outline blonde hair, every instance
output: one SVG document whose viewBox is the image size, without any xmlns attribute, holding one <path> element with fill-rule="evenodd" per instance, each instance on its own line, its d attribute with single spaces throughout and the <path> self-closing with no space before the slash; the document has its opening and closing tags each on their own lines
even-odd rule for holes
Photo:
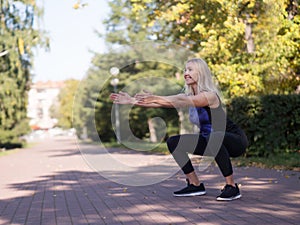
<svg viewBox="0 0 300 225">
<path fill-rule="evenodd" d="M 199 78 L 197 83 L 198 89 L 198 93 L 203 91 L 207 91 L 214 92 L 218 95 L 220 96 L 220 93 L 216 83 L 214 82 L 217 82 L 213 80 L 212 74 L 207 64 L 203 59 L 199 58 L 192 58 L 187 61 L 186 64 L 188 63 L 192 63 L 195 65 L 198 72 L 198 78 Z M 188 95 L 194 94 L 192 89 L 190 86 L 186 85 L 185 89 Z"/>
</svg>

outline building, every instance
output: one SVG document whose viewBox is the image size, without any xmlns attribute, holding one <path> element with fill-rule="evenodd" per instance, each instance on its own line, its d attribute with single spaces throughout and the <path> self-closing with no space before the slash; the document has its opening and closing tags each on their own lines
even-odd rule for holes
<svg viewBox="0 0 300 225">
<path fill-rule="evenodd" d="M 57 123 L 57 119 L 51 117 L 51 107 L 57 103 L 59 93 L 61 89 L 64 85 L 64 81 L 51 81 L 43 82 L 39 81 L 31 85 L 28 95 L 28 102 L 27 115 L 30 120 L 30 125 L 34 130 L 41 129 L 49 129 L 54 127 Z"/>
</svg>

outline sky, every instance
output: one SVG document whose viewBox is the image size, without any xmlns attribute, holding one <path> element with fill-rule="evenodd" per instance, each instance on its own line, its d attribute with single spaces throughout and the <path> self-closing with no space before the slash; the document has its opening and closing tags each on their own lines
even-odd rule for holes
<svg viewBox="0 0 300 225">
<path fill-rule="evenodd" d="M 88 3 L 88 5 L 82 8 L 76 10 L 72 7 L 78 0 L 39 0 L 40 4 L 42 4 L 44 8 L 44 16 L 40 23 L 41 28 L 47 31 L 50 38 L 50 51 L 48 52 L 42 49 L 37 49 L 35 53 L 33 69 L 33 82 L 50 80 L 55 81 L 59 81 L 73 78 L 80 80 L 84 78 L 89 67 L 93 55 L 90 51 L 101 53 L 106 51 L 104 40 L 97 35 L 95 31 L 96 30 L 101 33 L 104 33 L 105 29 L 101 22 L 106 19 L 109 12 L 109 8 L 106 0 L 81 0 L 82 3 Z"/>
</svg>

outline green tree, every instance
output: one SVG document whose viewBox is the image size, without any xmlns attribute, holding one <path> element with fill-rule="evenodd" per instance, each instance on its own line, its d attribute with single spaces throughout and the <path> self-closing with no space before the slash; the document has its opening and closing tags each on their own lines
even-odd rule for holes
<svg viewBox="0 0 300 225">
<path fill-rule="evenodd" d="M 36 1 L 32 0 L 13 1 L 5 0 L 0 0 L 0 72 L 0 145 L 6 145 L 17 141 L 17 137 L 29 131 L 28 122 L 26 118 L 27 94 L 32 78 L 31 72 L 33 55 L 33 48 L 40 46 L 47 46 L 47 39 L 45 38 L 45 34 L 40 28 L 35 28 L 34 24 L 42 17 L 42 10 L 36 5 Z"/>
<path fill-rule="evenodd" d="M 227 97 L 231 97 L 243 95 L 251 95 L 277 93 L 293 93 L 300 81 L 299 74 L 299 32 L 300 28 L 299 19 L 299 0 L 270 0 L 266 1 L 258 0 L 212 0 L 206 1 L 202 0 L 182 1 L 150 1 L 146 0 L 138 1 L 127 1 L 134 16 L 148 11 L 147 22 L 144 26 L 152 34 L 152 38 L 169 42 L 177 43 L 191 49 L 207 60 Z"/>
<path fill-rule="evenodd" d="M 53 111 L 56 112 L 55 118 L 58 118 L 58 122 L 57 126 L 68 129 L 73 127 L 72 121 L 73 113 L 73 106 L 75 98 L 76 92 L 77 92 L 80 81 L 74 79 L 71 79 L 64 81 L 64 86 L 61 90 L 58 96 L 58 104 Z"/>
<path fill-rule="evenodd" d="M 142 50 L 138 51 L 134 47 L 131 49 L 122 47 L 122 51 L 112 52 L 104 54 L 96 54 L 93 60 L 93 65 L 89 70 L 86 79 L 82 80 L 78 93 L 78 97 L 76 101 L 74 120 L 75 126 L 79 134 L 83 132 L 83 128 L 88 127 L 87 132 L 90 139 L 97 140 L 99 134 L 101 141 L 110 141 L 115 138 L 111 118 L 114 113 L 112 107 L 112 103 L 109 99 L 109 95 L 114 91 L 110 82 L 113 78 L 109 71 L 113 67 L 117 67 L 121 70 L 118 76 L 119 82 L 118 87 L 118 91 L 123 90 L 133 95 L 138 92 L 147 89 L 152 92 L 162 94 L 167 92 L 172 93 L 178 93 L 183 86 L 177 85 L 166 85 L 162 82 L 157 82 L 154 78 L 150 85 L 142 84 L 142 80 L 149 77 L 145 82 L 150 82 L 150 77 L 164 77 L 167 79 L 174 79 L 175 72 L 179 69 L 171 65 L 162 62 L 144 61 L 135 61 L 139 57 Z M 178 127 L 178 122 L 174 117 L 176 118 L 176 110 L 172 112 L 160 109 L 150 110 L 146 110 L 139 107 L 133 107 L 130 112 L 129 118 L 131 130 L 136 137 L 142 138 L 150 136 L 147 122 L 149 117 L 154 115 L 165 118 L 171 125 L 167 133 L 176 132 L 171 128 Z M 122 134 L 126 134 L 121 138 L 130 140 L 131 135 L 126 135 L 129 132 L 124 131 L 124 127 L 121 126 Z M 120 119 L 127 119 L 126 111 L 120 108 Z"/>
<path fill-rule="evenodd" d="M 120 69 L 118 90 L 125 88 L 132 82 L 149 75 L 158 76 L 173 77 L 178 68 L 174 68 L 163 63 L 155 62 L 159 57 L 159 55 L 152 46 L 144 48 L 143 44 L 132 46 L 131 43 L 143 41 L 148 39 L 149 32 L 145 30 L 144 25 L 146 23 L 147 13 L 142 13 L 137 21 L 135 15 L 131 15 L 131 11 L 126 2 L 118 0 L 109 2 L 112 12 L 111 16 L 105 23 L 107 27 L 106 41 L 111 48 L 108 54 L 96 54 L 92 62 L 93 66 L 89 69 L 87 78 L 82 81 L 80 92 L 77 103 L 74 119 L 78 133 L 82 133 L 83 127 L 90 127 L 87 130 L 88 136 L 93 139 L 97 139 L 99 134 L 101 141 L 109 141 L 115 138 L 111 120 L 112 110 L 112 104 L 108 97 L 111 92 L 113 92 L 113 87 L 109 84 L 112 77 L 109 72 L 111 67 L 117 67 Z M 149 135 L 149 130 L 145 129 L 148 125 L 147 123 L 149 115 L 139 108 L 133 108 L 130 114 L 130 125 L 135 136 L 142 138 Z M 171 115 L 158 109 L 151 114 Z M 138 90 L 125 90 L 132 93 L 141 91 L 141 86 Z M 154 62 L 149 62 L 149 58 L 152 58 Z M 122 48 L 116 48 L 121 44 Z M 146 53 L 142 49 L 147 49 Z M 126 134 L 125 131 L 120 133 Z M 96 130 L 92 129 L 96 126 Z M 129 136 L 122 138 L 130 138 Z"/>
<path fill-rule="evenodd" d="M 146 28 L 145 24 L 147 23 L 147 14 L 150 12 L 146 9 L 138 15 L 133 14 L 131 10 L 131 5 L 130 1 L 117 0 L 109 1 L 109 5 L 111 9 L 111 12 L 107 19 L 104 22 L 107 31 L 105 37 L 107 44 L 117 44 L 126 45 L 132 43 L 130 42 L 145 41 L 149 33 Z"/>
<path fill-rule="evenodd" d="M 103 133 L 96 131 L 101 135 L 111 137 L 112 128 L 110 123 L 111 104 L 107 98 L 112 89 L 108 80 L 110 76 L 109 71 L 110 67 L 115 66 L 121 68 L 119 88 L 121 89 L 127 86 L 136 79 L 144 77 L 149 73 L 167 77 L 175 80 L 174 73 L 183 71 L 163 65 L 160 55 L 160 50 L 154 47 L 144 48 L 143 52 L 135 49 L 134 43 L 147 40 L 153 40 L 168 46 L 175 44 L 191 50 L 195 56 L 204 58 L 209 64 L 227 99 L 239 96 L 263 95 L 273 93 L 293 93 L 299 83 L 299 36 L 299 22 L 298 1 L 292 0 L 234 0 L 230 1 L 222 0 L 191 0 L 161 1 L 139 0 L 114 0 L 109 2 L 111 9 L 111 13 L 105 22 L 106 28 L 105 38 L 107 43 L 111 48 L 107 54 L 95 54 L 92 67 L 87 78 L 86 94 L 84 102 L 95 106 L 97 127 L 103 129 Z M 148 135 L 144 128 L 148 118 L 144 116 L 145 111 L 133 107 L 130 118 L 137 136 L 144 137 Z M 191 55 L 182 55 L 179 50 L 176 55 L 179 60 L 173 64 L 183 66 L 184 61 Z M 121 52 L 112 51 L 116 46 L 120 46 Z M 101 93 L 96 93 L 101 83 Z M 142 60 L 152 58 L 151 63 Z M 148 115 L 157 113 L 147 111 Z M 89 110 L 91 119 L 93 113 Z M 128 65 L 124 66 L 127 61 Z"/>
</svg>

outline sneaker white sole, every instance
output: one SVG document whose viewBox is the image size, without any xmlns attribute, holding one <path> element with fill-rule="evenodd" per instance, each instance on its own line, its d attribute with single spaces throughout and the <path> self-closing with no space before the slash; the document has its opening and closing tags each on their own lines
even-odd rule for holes
<svg viewBox="0 0 300 225">
<path fill-rule="evenodd" d="M 217 197 L 217 200 L 220 201 L 230 201 L 238 199 L 242 197 L 242 196 L 240 193 L 239 195 L 229 198 L 227 198 Z"/>
<path fill-rule="evenodd" d="M 206 191 L 200 191 L 202 192 L 197 192 L 182 194 L 173 194 L 173 196 L 178 197 L 184 197 L 199 196 L 207 194 L 206 193 Z"/>
</svg>

